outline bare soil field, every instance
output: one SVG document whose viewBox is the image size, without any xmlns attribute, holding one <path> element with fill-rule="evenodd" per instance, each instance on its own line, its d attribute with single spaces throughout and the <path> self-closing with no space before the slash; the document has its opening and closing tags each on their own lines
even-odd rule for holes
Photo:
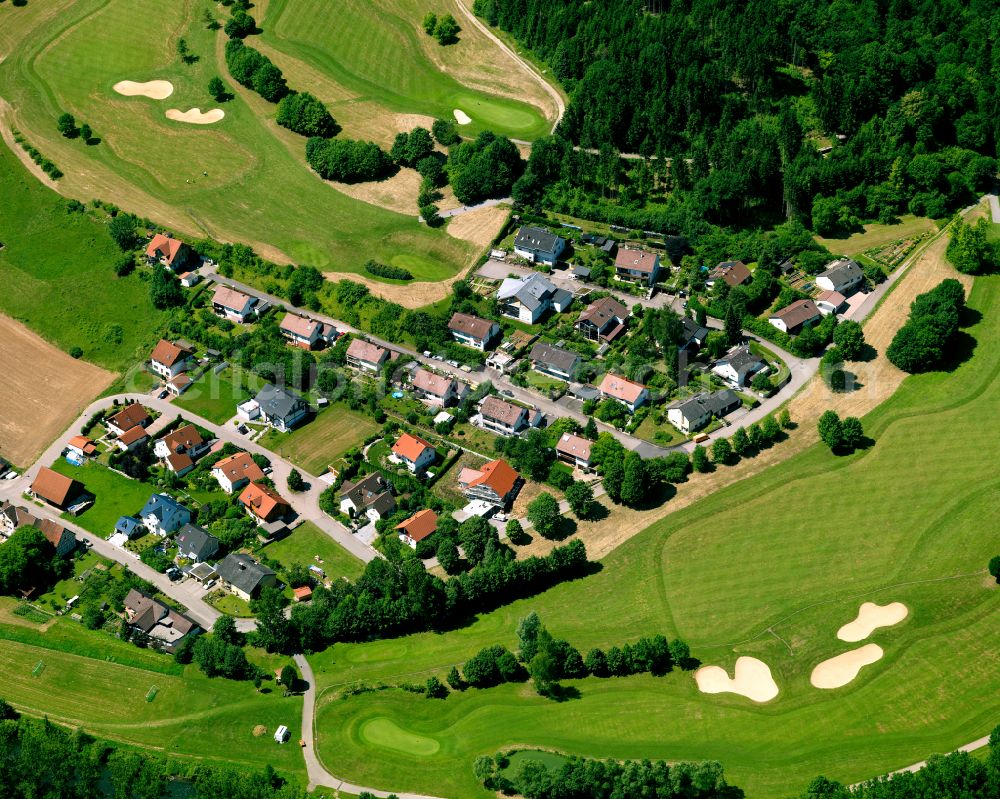
<svg viewBox="0 0 1000 799">
<path fill-rule="evenodd" d="M 493 206 L 478 209 L 462 214 L 451 219 L 448 224 L 447 231 L 451 236 L 467 241 L 479 247 L 484 248 L 490 244 L 504 226 L 509 213 L 509 208 Z"/>
<path fill-rule="evenodd" d="M 112 382 L 114 374 L 86 362 L 73 359 L 13 319 L 0 315 L 0 338 L 4 343 L 4 379 L 0 385 L 0 455 L 20 466 L 28 466 L 43 448 L 61 434 L 86 405 Z"/>
</svg>

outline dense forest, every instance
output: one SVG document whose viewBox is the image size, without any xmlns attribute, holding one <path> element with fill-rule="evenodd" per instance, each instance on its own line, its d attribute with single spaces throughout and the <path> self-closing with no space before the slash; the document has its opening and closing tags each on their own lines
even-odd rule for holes
<svg viewBox="0 0 1000 799">
<path fill-rule="evenodd" d="M 993 180 L 1000 127 L 1000 47 L 996 43 L 1000 6 L 987 0 L 854 0 L 847 2 L 736 0 L 611 0 L 598 4 L 572 0 L 475 0 L 477 15 L 508 32 L 547 63 L 572 98 L 556 135 L 537 144 L 547 157 L 535 157 L 519 187 L 521 201 L 545 199 L 546 206 L 607 219 L 615 207 L 633 212 L 618 223 L 692 232 L 688 223 L 703 217 L 718 225 L 748 224 L 794 215 L 826 235 L 852 227 L 860 220 L 888 221 L 906 211 L 940 217 L 974 197 Z M 648 160 L 619 162 L 617 152 L 643 154 Z M 568 144 L 593 149 L 593 153 L 574 151 Z"/>
</svg>

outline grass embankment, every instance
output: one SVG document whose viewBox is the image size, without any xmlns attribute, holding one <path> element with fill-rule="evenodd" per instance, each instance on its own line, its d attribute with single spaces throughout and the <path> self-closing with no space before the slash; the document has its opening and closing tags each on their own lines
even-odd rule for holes
<svg viewBox="0 0 1000 799">
<path fill-rule="evenodd" d="M 474 256 L 472 246 L 418 223 L 417 216 L 391 212 L 351 198 L 323 182 L 305 165 L 305 139 L 277 128 L 273 121 L 275 106 L 232 84 L 218 45 L 225 34 L 206 30 L 201 18 L 202 5 L 191 1 L 166 5 L 148 0 L 58 0 L 44 9 L 0 8 L 3 28 L 9 19 L 14 32 L 0 40 L 5 61 L 0 69 L 0 93 L 17 111 L 16 126 L 66 173 L 59 190 L 82 199 L 103 198 L 177 228 L 182 233 L 250 243 L 268 258 L 312 264 L 331 271 L 360 271 L 369 258 L 406 267 L 419 279 L 453 274 Z M 174 93 L 164 101 L 118 95 L 111 87 L 120 80 L 170 80 Z M 54 121 L 63 110 L 90 124 L 102 143 L 91 146 L 59 136 Z M 222 107 L 226 117 L 214 125 L 192 125 L 165 119 L 165 110 Z M 221 75 L 236 97 L 220 106 L 208 94 L 206 84 L 214 75 Z M 151 30 L 170 31 L 170 36 L 148 36 L 137 46 L 134 20 L 143 18 Z M 175 50 L 181 36 L 198 62 L 184 65 Z M 295 85 L 296 90 L 312 90 L 311 85 Z"/>
<path fill-rule="evenodd" d="M 461 631 L 342 646 L 314 658 L 320 685 L 327 687 L 318 718 L 320 750 L 327 766 L 346 777 L 383 787 L 482 797 L 470 769 L 475 756 L 511 746 L 530 746 L 601 757 L 721 760 L 730 779 L 756 797 L 778 797 L 800 790 L 818 773 L 850 783 L 962 745 L 990 730 L 1000 709 L 1000 658 L 989 634 L 1000 607 L 1000 593 L 983 569 L 996 544 L 991 517 L 1000 491 L 985 442 L 1000 437 L 997 391 L 1000 380 L 999 278 L 979 278 L 970 299 L 971 316 L 983 315 L 967 332 L 978 342 L 970 358 L 951 372 L 909 377 L 894 395 L 863 420 L 875 447 L 839 458 L 818 444 L 754 478 L 742 481 L 660 521 L 607 556 L 601 573 L 489 613 Z M 453 694 L 441 703 L 395 690 L 333 700 L 341 684 L 355 681 L 418 682 L 462 662 L 487 643 L 515 644 L 515 622 L 534 608 L 552 630 L 584 650 L 659 632 L 684 637 L 702 662 L 731 668 L 739 655 L 757 656 L 769 665 L 782 692 L 774 702 L 759 706 L 733 694 L 701 695 L 690 674 L 579 681 L 580 699 L 558 704 L 536 697 L 528 685 Z M 865 600 L 905 602 L 911 612 L 905 621 L 870 636 L 886 653 L 845 688 L 820 692 L 808 680 L 817 663 L 858 646 L 838 641 L 836 633 Z M 434 754 L 401 753 L 370 730 L 376 719 L 389 719 L 399 729 L 438 742 Z"/>
<path fill-rule="evenodd" d="M 23 711 L 46 716 L 58 723 L 77 726 L 96 736 L 140 746 L 192 762 L 209 760 L 240 764 L 257 769 L 268 763 L 290 776 L 305 781 L 305 771 L 299 746 L 278 746 L 271 736 L 281 723 L 296 731 L 301 725 L 302 699 L 283 697 L 281 692 L 257 693 L 251 683 L 207 678 L 194 666 L 178 667 L 172 658 L 126 644 L 105 633 L 87 631 L 76 622 L 61 618 L 43 633 L 34 626 L 0 624 L 3 654 L 0 665 L 3 687 L 0 695 Z M 253 734 L 255 725 L 263 725 L 267 732 L 257 737 Z M 152 702 L 145 697 L 155 685 L 156 691 Z"/>
</svg>

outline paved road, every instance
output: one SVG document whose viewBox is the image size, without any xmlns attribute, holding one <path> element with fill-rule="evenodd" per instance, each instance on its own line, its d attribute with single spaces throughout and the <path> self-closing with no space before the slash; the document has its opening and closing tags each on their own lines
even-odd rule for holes
<svg viewBox="0 0 1000 799">
<path fill-rule="evenodd" d="M 952 751 L 971 752 L 988 745 L 990 737 L 991 736 L 987 735 L 959 747 Z M 891 772 L 884 776 L 888 776 L 904 773 L 912 773 L 918 771 L 927 765 L 927 761 L 925 760 Z M 861 784 L 860 782 L 849 787 L 854 788 Z"/>
<path fill-rule="evenodd" d="M 1000 199 L 997 194 L 989 194 L 987 197 L 991 214 L 992 223 L 1000 224 Z"/>
<path fill-rule="evenodd" d="M 503 203 L 512 203 L 513 199 L 509 196 L 504 198 L 499 198 L 489 199 L 473 205 L 463 205 L 457 208 L 452 209 L 440 212 L 439 216 L 442 218 L 450 218 L 460 216 L 466 213 L 486 208 L 494 207 Z"/>
</svg>

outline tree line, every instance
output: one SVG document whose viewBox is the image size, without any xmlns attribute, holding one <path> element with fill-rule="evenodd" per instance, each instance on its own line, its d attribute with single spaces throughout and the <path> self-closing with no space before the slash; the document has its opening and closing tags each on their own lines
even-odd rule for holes
<svg viewBox="0 0 1000 799">
<path fill-rule="evenodd" d="M 900 369 L 912 373 L 930 371 L 943 365 L 951 353 L 950 346 L 958 330 L 965 303 L 964 289 L 959 281 L 950 278 L 944 280 L 929 292 L 917 296 L 911 305 L 908 320 L 896 333 L 886 353 L 889 360 Z"/>
</svg>

